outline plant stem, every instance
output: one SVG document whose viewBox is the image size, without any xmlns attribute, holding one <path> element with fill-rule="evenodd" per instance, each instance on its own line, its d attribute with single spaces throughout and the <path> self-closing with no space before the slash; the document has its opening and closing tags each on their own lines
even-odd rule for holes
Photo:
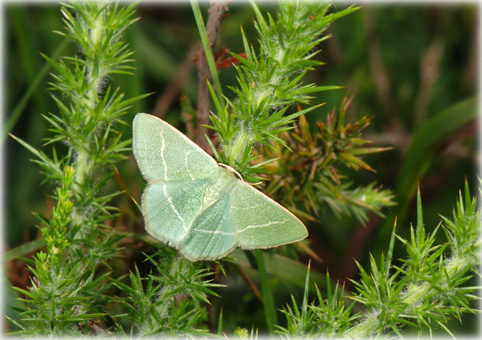
<svg viewBox="0 0 482 340">
<path fill-rule="evenodd" d="M 347 331 L 343 336 L 351 338 L 362 338 L 376 336 L 377 334 L 377 330 L 382 330 L 385 328 L 380 325 L 380 321 L 379 317 L 380 311 L 376 309 L 370 311 L 363 321 L 357 324 Z M 434 288 L 430 282 L 424 282 L 417 286 L 411 286 L 404 294 L 400 302 L 408 307 L 412 306 L 416 306 L 423 302 L 428 297 L 440 291 Z M 453 259 L 447 261 L 445 266 L 446 274 L 440 277 L 454 277 L 467 266 L 472 266 L 470 259 L 453 258 Z M 439 286 L 445 286 L 447 283 L 445 279 L 443 283 L 439 280 L 437 284 Z M 386 311 L 385 314 L 390 314 L 392 311 Z"/>
<path fill-rule="evenodd" d="M 207 125 L 209 124 L 209 113 L 211 105 L 211 99 L 207 82 L 214 78 L 215 82 L 219 82 L 216 67 L 212 65 L 213 61 L 212 54 L 218 35 L 221 21 L 227 8 L 227 1 L 212 2 L 206 27 L 205 28 L 206 37 L 202 33 L 203 40 L 203 47 L 200 48 L 198 62 L 198 75 L 199 83 L 198 96 L 196 140 L 198 145 L 204 150 L 210 152 L 210 147 L 205 137 L 208 133 Z M 203 26 L 202 18 L 198 5 L 193 3 L 193 9 L 197 24 Z M 200 32 L 205 33 L 201 28 Z M 205 56 L 209 54 L 209 59 Z M 208 47 L 209 51 L 204 50 Z"/>
<path fill-rule="evenodd" d="M 265 311 L 267 327 L 270 334 L 274 334 L 275 327 L 278 323 L 277 317 L 276 310 L 271 289 L 268 279 L 262 251 L 260 250 L 255 250 L 254 252 L 256 260 L 259 277 L 260 281 L 261 289 L 261 294 L 263 299 L 263 303 Z"/>
<path fill-rule="evenodd" d="M 243 155 L 245 149 L 251 145 L 253 141 L 253 136 L 246 127 L 242 127 L 239 131 L 235 138 L 234 138 L 232 143 L 227 147 L 225 151 L 227 159 L 233 161 L 233 165 L 237 161 L 239 161 Z"/>
</svg>

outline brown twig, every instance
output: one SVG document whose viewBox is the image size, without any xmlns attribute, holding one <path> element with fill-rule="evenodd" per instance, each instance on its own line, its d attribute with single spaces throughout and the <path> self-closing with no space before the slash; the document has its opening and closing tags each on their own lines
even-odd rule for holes
<svg viewBox="0 0 482 340">
<path fill-rule="evenodd" d="M 199 146 L 204 150 L 208 152 L 211 152 L 209 145 L 205 137 L 208 133 L 208 129 L 202 125 L 209 124 L 209 113 L 211 104 L 211 100 L 207 81 L 212 79 L 210 73 L 206 57 L 201 46 L 199 54 L 198 63 L 199 90 L 198 93 L 198 114 L 196 140 Z M 229 8 L 227 7 L 228 1 L 211 1 L 211 7 L 209 10 L 209 16 L 206 28 L 209 43 L 212 52 L 219 32 L 220 24 L 225 12 Z"/>
</svg>

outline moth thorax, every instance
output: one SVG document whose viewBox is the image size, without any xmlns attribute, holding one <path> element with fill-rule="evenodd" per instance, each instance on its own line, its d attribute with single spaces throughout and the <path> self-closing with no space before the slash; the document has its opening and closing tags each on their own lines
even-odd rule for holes
<svg viewBox="0 0 482 340">
<path fill-rule="evenodd" d="M 219 200 L 220 198 L 229 194 L 233 188 L 237 181 L 233 174 L 228 170 L 218 166 L 218 170 L 215 176 L 212 177 L 210 185 L 208 188 L 204 201 L 204 207 L 208 206 Z"/>
</svg>

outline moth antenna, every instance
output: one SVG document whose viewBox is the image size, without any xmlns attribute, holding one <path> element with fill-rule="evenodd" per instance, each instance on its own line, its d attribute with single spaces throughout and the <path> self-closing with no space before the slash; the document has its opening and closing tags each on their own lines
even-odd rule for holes
<svg viewBox="0 0 482 340">
<path fill-rule="evenodd" d="M 247 183 L 252 186 L 254 186 L 262 184 L 262 182 L 261 181 L 254 183 L 249 182 L 245 182 L 243 178 L 241 177 L 243 176 L 232 167 L 228 165 L 222 163 L 218 163 L 218 165 L 224 167 L 237 175 L 241 181 Z"/>
<path fill-rule="evenodd" d="M 244 182 L 244 180 L 241 174 L 238 172 L 232 167 L 228 165 L 222 163 L 218 163 L 218 165 L 223 167 L 229 170 L 237 175 L 240 180 Z"/>
</svg>

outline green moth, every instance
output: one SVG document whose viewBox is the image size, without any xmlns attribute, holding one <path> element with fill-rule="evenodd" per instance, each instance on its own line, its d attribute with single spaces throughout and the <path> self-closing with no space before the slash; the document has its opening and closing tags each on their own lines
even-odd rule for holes
<svg viewBox="0 0 482 340">
<path fill-rule="evenodd" d="M 237 247 L 244 249 L 268 248 L 299 241 L 307 237 L 308 233 L 302 222 L 291 213 L 276 202 L 250 185 L 236 178 L 232 171 L 217 164 L 214 159 L 184 135 L 166 122 L 152 115 L 140 113 L 133 120 L 133 150 L 139 168 L 148 185 L 142 196 L 142 210 L 147 231 L 154 237 L 176 248 L 191 261 L 219 259 L 227 255 Z"/>
</svg>

